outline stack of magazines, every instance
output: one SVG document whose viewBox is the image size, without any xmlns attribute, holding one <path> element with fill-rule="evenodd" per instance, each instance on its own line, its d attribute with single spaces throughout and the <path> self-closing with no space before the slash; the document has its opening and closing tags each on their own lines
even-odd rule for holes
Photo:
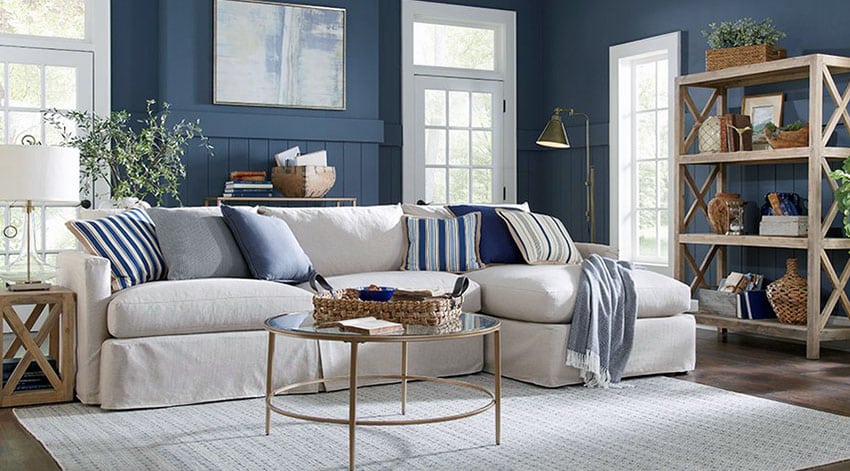
<svg viewBox="0 0 850 471">
<path fill-rule="evenodd" d="M 272 182 L 267 179 L 266 171 L 233 171 L 230 175 L 230 180 L 226 182 L 223 195 L 225 197 L 239 197 L 256 198 L 269 197 L 273 196 L 273 189 Z"/>
</svg>

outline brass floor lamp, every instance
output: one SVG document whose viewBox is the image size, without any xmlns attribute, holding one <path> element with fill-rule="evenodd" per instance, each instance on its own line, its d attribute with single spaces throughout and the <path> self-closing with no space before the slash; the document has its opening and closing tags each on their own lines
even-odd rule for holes
<svg viewBox="0 0 850 471">
<path fill-rule="evenodd" d="M 588 222 L 590 231 L 590 242 L 595 242 L 594 193 L 593 194 L 595 172 L 594 174 L 594 168 L 591 164 L 590 153 L 590 131 L 589 116 L 581 112 L 577 112 L 571 108 L 564 108 L 556 107 L 551 118 L 535 143 L 542 146 L 553 148 L 567 148 L 571 147 L 561 117 L 561 113 L 567 113 L 569 117 L 578 116 L 585 118 L 586 144 L 586 178 L 585 182 L 586 190 L 586 221 Z"/>
</svg>

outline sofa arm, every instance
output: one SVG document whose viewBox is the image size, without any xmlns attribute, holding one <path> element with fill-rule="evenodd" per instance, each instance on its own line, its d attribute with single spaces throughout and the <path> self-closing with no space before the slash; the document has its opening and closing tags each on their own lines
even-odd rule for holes
<svg viewBox="0 0 850 471">
<path fill-rule="evenodd" d="M 604 257 L 615 259 L 619 259 L 619 254 L 616 248 L 606 245 L 591 243 L 584 243 L 576 242 L 575 244 L 583 258 L 587 258 L 592 254 L 597 254 Z"/>
<path fill-rule="evenodd" d="M 110 261 L 104 258 L 79 252 L 63 252 L 58 255 L 57 283 L 76 292 L 77 317 L 77 337 L 76 358 L 77 362 L 76 383 L 76 395 L 84 404 L 99 404 L 100 356 L 102 343 L 110 336 L 107 329 L 107 308 L 112 296 Z"/>
</svg>

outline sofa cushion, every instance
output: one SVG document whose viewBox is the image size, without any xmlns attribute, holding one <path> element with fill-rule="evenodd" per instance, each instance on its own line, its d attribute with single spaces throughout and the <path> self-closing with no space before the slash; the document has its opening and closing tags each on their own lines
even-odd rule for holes
<svg viewBox="0 0 850 471">
<path fill-rule="evenodd" d="M 481 212 L 473 212 L 457 218 L 422 218 L 403 216 L 406 235 L 405 248 L 401 269 L 412 271 L 424 270 L 429 271 L 445 271 L 458 273 L 481 269 L 483 265 L 480 261 L 479 251 L 481 220 Z"/>
<path fill-rule="evenodd" d="M 448 207 L 451 212 L 457 216 L 463 216 L 472 212 L 480 212 L 481 216 L 479 252 L 482 262 L 486 265 L 497 263 L 506 263 L 510 264 L 523 263 L 523 258 L 504 220 L 497 215 L 496 207 L 485 205 L 452 205 Z M 514 208 L 503 207 L 510 210 Z"/>
<path fill-rule="evenodd" d="M 374 271 L 396 270 L 401 266 L 404 247 L 404 234 L 401 221 L 402 213 L 400 205 L 378 206 L 317 208 L 258 208 L 261 214 L 282 218 L 290 227 L 318 273 L 327 276 Z"/>
<path fill-rule="evenodd" d="M 293 286 L 270 281 L 229 278 L 209 278 L 205 279 L 151 282 L 118 292 L 109 304 L 107 312 L 107 327 L 112 336 L 121 338 L 263 329 L 263 321 L 271 316 L 287 312 L 312 310 L 312 297 L 309 292 Z"/>
<path fill-rule="evenodd" d="M 292 283 L 300 283 L 308 280 L 313 272 L 312 265 L 286 222 L 281 219 L 259 215 L 254 212 L 224 205 L 220 207 L 226 223 L 231 230 L 254 278 L 259 279 Z"/>
<path fill-rule="evenodd" d="M 444 272 L 428 271 L 384 271 L 378 272 L 363 273 L 326 277 L 327 281 L 336 289 L 355 288 L 374 284 L 399 288 L 416 289 L 435 289 L 451 291 L 459 275 Z M 470 279 L 470 285 L 463 297 L 463 309 L 467 312 L 478 312 L 481 308 L 481 291 L 479 285 Z M 299 286 L 306 290 L 310 290 L 309 284 L 305 283 Z"/>
<path fill-rule="evenodd" d="M 175 280 L 222 277 L 231 277 L 248 278 L 251 274 L 231 232 L 223 220 L 219 207 L 158 208 L 146 210 L 156 225 L 157 234 L 168 269 L 168 280 Z"/>
<path fill-rule="evenodd" d="M 567 323 L 571 322 L 581 271 L 581 264 L 573 265 L 508 265 L 494 266 L 466 275 L 481 286 L 482 312 L 503 318 L 540 323 Z M 638 318 L 665 317 L 681 313 L 689 308 L 690 290 L 685 284 L 668 277 L 646 270 L 634 270 L 633 275 L 637 292 Z"/>
<path fill-rule="evenodd" d="M 576 264 L 581 262 L 582 258 L 562 222 L 557 218 L 547 215 L 496 208 L 496 212 L 505 222 L 522 256 L 528 264 Z"/>
</svg>

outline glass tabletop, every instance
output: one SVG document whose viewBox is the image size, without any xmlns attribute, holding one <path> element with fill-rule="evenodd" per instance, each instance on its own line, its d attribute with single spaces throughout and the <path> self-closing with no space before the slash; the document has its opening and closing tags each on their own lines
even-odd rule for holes
<svg viewBox="0 0 850 471">
<path fill-rule="evenodd" d="M 297 313 L 285 314 L 267 319 L 265 323 L 266 329 L 272 332 L 298 337 L 313 338 L 324 340 L 337 340 L 350 341 L 354 340 L 371 341 L 402 341 L 482 335 L 496 330 L 501 324 L 498 320 L 484 315 L 469 313 L 462 313 L 457 321 L 443 326 L 429 326 L 406 324 L 403 331 L 388 334 L 372 335 L 346 331 L 338 327 L 320 327 L 314 324 L 314 320 L 311 312 L 301 312 Z"/>
</svg>

